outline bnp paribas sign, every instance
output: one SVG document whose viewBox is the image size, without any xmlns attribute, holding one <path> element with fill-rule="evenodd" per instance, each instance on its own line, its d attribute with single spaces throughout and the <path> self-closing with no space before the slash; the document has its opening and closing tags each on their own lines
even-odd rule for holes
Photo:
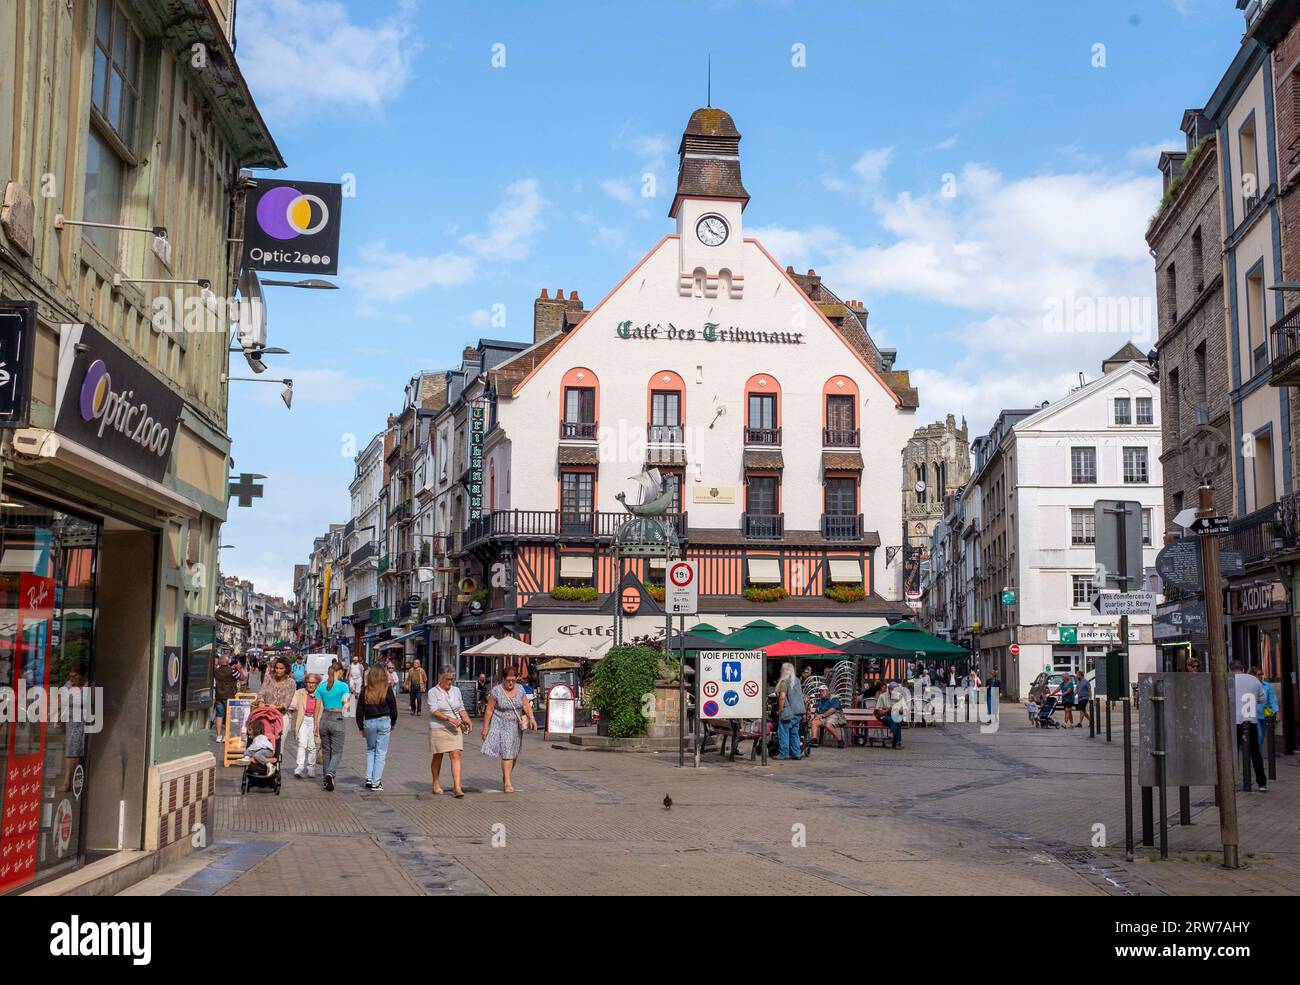
<svg viewBox="0 0 1300 985">
<path fill-rule="evenodd" d="M 625 320 L 616 325 L 616 336 L 622 339 L 684 341 L 691 342 L 796 345 L 803 344 L 804 333 L 779 331 L 748 330 L 733 326 L 721 327 L 718 323 L 706 322 L 700 329 L 676 327 L 673 323 L 636 325 L 632 320 Z"/>
<path fill-rule="evenodd" d="M 62 325 L 58 375 L 56 431 L 117 463 L 158 482 L 166 476 L 183 406 L 181 396 L 112 340 L 90 325 Z"/>
</svg>

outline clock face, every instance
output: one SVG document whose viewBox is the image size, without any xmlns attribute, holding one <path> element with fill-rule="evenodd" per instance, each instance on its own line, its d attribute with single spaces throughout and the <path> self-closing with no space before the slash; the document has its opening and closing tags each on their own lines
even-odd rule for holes
<svg viewBox="0 0 1300 985">
<path fill-rule="evenodd" d="M 697 236 L 702 243 L 711 247 L 720 246 L 727 238 L 729 233 L 728 226 L 724 219 L 717 215 L 706 215 L 699 220 L 696 227 Z"/>
<path fill-rule="evenodd" d="M 926 488 L 926 483 L 922 480 L 918 480 L 914 486 L 916 493 L 920 494 L 924 492 Z"/>
</svg>

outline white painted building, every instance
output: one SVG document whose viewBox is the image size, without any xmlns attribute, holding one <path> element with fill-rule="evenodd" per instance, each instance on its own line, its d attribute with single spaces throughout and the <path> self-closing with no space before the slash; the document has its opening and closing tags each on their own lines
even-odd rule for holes
<svg viewBox="0 0 1300 985">
<path fill-rule="evenodd" d="M 573 310 L 576 294 L 556 299 L 563 308 L 554 333 L 546 331 L 542 310 L 553 303 L 543 291 L 533 346 L 466 384 L 465 400 L 481 400 L 489 419 L 483 444 L 482 516 L 470 516 L 461 546 L 480 574 L 503 562 L 513 581 L 473 630 L 486 635 L 530 632 L 534 641 L 609 625 L 615 598 L 642 632 L 662 627 L 662 611 L 652 600 L 663 567 L 635 562 L 636 585 L 618 579 L 608 555 L 608 540 L 625 516 L 619 495 L 638 501 L 633 476 L 649 465 L 661 470 L 674 494 L 672 509 L 687 557 L 701 561 L 701 620 L 722 628 L 762 617 L 850 638 L 907 612 L 899 603 L 899 564 L 886 564 L 902 537 L 900 455 L 915 429 L 916 390 L 869 338 L 864 307 L 831 295 L 814 272 L 794 274 L 744 231 L 744 213 L 749 197 L 740 181 L 738 134 L 729 115 L 712 108 L 695 111 L 683 137 L 673 227 L 591 311 Z M 595 606 L 554 598 L 555 586 L 595 588 Z M 833 585 L 863 589 L 866 598 L 842 603 L 826 595 Z M 756 601 L 747 591 L 766 588 L 787 593 L 780 601 Z"/>
<path fill-rule="evenodd" d="M 1006 465 L 1003 481 L 1010 494 L 1001 512 L 997 495 L 990 499 L 978 473 L 967 497 L 967 520 L 988 538 L 992 522 L 1004 520 L 1007 544 L 1005 581 L 985 575 L 980 590 L 985 620 L 980 638 L 986 667 L 998 666 L 1008 696 L 1023 699 L 1035 677 L 1042 671 L 1090 670 L 1118 640 L 1118 619 L 1095 616 L 1091 608 L 1095 567 L 1094 503 L 1099 500 L 1137 501 L 1143 508 L 1143 566 L 1153 567 L 1164 529 L 1160 464 L 1161 432 L 1159 387 L 1151 382 L 1149 366 L 1130 357 L 1141 355 L 1130 345 L 1104 364 L 1105 375 L 1075 390 L 1061 400 L 1017 420 L 1005 430 L 997 449 Z M 1156 670 L 1150 615 L 1130 620 L 1130 675 Z M 1015 606 L 990 605 L 1005 586 L 1016 591 Z"/>
</svg>

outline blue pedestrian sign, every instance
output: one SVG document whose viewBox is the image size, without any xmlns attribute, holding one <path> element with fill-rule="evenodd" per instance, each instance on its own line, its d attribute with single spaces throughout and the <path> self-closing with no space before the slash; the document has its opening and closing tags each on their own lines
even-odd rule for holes
<svg viewBox="0 0 1300 985">
<path fill-rule="evenodd" d="M 703 650 L 698 653 L 697 680 L 697 704 L 701 719 L 759 719 L 763 713 L 761 693 L 765 667 L 765 654 L 761 651 Z"/>
<path fill-rule="evenodd" d="M 740 702 L 740 696 L 735 690 L 729 690 L 724 693 L 723 698 L 724 703 L 729 707 L 734 707 Z"/>
<path fill-rule="evenodd" d="M 721 680 L 724 682 L 740 682 L 742 679 L 742 664 L 738 661 L 724 661 L 722 665 L 722 671 Z"/>
</svg>

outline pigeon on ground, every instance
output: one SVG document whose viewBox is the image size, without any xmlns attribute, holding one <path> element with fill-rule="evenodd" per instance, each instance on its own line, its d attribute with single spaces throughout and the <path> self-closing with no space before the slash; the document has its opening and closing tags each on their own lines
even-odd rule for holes
<svg viewBox="0 0 1300 985">
<path fill-rule="evenodd" d="M 671 810 L 673 802 L 670 795 L 666 794 L 663 801 L 663 805 L 666 810 Z"/>
</svg>

